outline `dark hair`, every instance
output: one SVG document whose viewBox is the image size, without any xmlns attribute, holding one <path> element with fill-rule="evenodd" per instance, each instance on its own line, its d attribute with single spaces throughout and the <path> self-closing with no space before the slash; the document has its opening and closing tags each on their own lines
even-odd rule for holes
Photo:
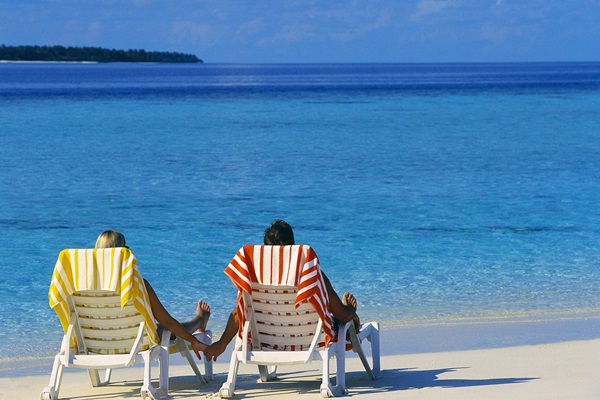
<svg viewBox="0 0 600 400">
<path fill-rule="evenodd" d="M 292 228 L 286 221 L 282 220 L 276 220 L 268 227 L 266 229 L 264 233 L 264 245 L 294 245 L 295 243 L 294 236 Z"/>
</svg>

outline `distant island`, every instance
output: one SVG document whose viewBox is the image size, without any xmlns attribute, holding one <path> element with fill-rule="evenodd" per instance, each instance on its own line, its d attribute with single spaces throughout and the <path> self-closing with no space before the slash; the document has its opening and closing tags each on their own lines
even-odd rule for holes
<svg viewBox="0 0 600 400">
<path fill-rule="evenodd" d="M 102 63 L 117 62 L 145 62 L 168 63 L 200 63 L 204 62 L 195 55 L 173 52 L 160 52 L 140 50 L 119 50 L 94 47 L 75 47 L 53 46 L 12 46 L 0 45 L 0 60 L 7 61 L 11 61 L 32 62 L 36 61 L 49 62 L 98 62 Z"/>
</svg>

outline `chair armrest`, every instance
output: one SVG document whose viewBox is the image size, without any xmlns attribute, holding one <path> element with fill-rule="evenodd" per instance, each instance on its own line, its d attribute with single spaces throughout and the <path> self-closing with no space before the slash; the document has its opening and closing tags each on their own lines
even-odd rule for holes
<svg viewBox="0 0 600 400">
<path fill-rule="evenodd" d="M 247 313 L 246 320 L 244 323 L 242 334 L 242 359 L 244 363 L 246 359 L 247 361 L 248 350 L 248 346 L 250 326 L 250 321 L 252 317 L 252 310 L 248 308 Z"/>
<path fill-rule="evenodd" d="M 62 365 L 69 366 L 71 351 L 70 347 L 73 335 L 74 326 L 71 322 L 68 327 L 67 331 L 64 335 L 61 345 L 61 349 L 59 353 L 63 358 Z"/>
<path fill-rule="evenodd" d="M 171 333 L 168 329 L 163 328 L 160 345 L 168 350 L 170 345 L 171 339 L 170 341 Z"/>
<path fill-rule="evenodd" d="M 313 353 L 315 350 L 318 344 L 319 343 L 321 330 L 322 330 L 323 322 L 321 318 L 319 318 L 315 332 L 315 334 L 310 346 L 307 352 L 306 353 L 306 357 L 303 363 L 307 363 L 312 357 Z"/>
</svg>

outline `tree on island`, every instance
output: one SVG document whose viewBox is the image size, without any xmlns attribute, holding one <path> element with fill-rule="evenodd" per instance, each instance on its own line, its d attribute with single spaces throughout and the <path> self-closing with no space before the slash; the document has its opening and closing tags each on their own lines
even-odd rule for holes
<svg viewBox="0 0 600 400">
<path fill-rule="evenodd" d="M 53 46 L 10 46 L 2 45 L 0 48 L 0 60 L 11 61 L 40 61 L 63 62 L 146 62 L 173 63 L 201 63 L 204 62 L 195 55 L 173 52 L 164 52 L 146 51 L 142 49 L 137 50 L 119 50 L 94 47 L 75 47 Z"/>
</svg>

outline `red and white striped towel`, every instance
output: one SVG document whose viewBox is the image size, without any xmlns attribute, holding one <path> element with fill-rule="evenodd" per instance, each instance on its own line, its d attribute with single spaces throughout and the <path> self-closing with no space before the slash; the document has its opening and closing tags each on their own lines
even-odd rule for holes
<svg viewBox="0 0 600 400">
<path fill-rule="evenodd" d="M 304 245 L 274 246 L 246 245 L 239 250 L 224 271 L 229 277 L 238 290 L 237 309 L 239 321 L 239 332 L 240 336 L 246 319 L 242 291 L 252 294 L 252 282 L 268 285 L 297 286 L 298 292 L 295 303 L 296 307 L 303 302 L 309 302 L 322 320 L 326 346 L 333 339 L 333 326 L 332 319 L 329 309 L 329 299 L 320 268 L 319 260 L 315 252 L 310 246 Z"/>
</svg>

